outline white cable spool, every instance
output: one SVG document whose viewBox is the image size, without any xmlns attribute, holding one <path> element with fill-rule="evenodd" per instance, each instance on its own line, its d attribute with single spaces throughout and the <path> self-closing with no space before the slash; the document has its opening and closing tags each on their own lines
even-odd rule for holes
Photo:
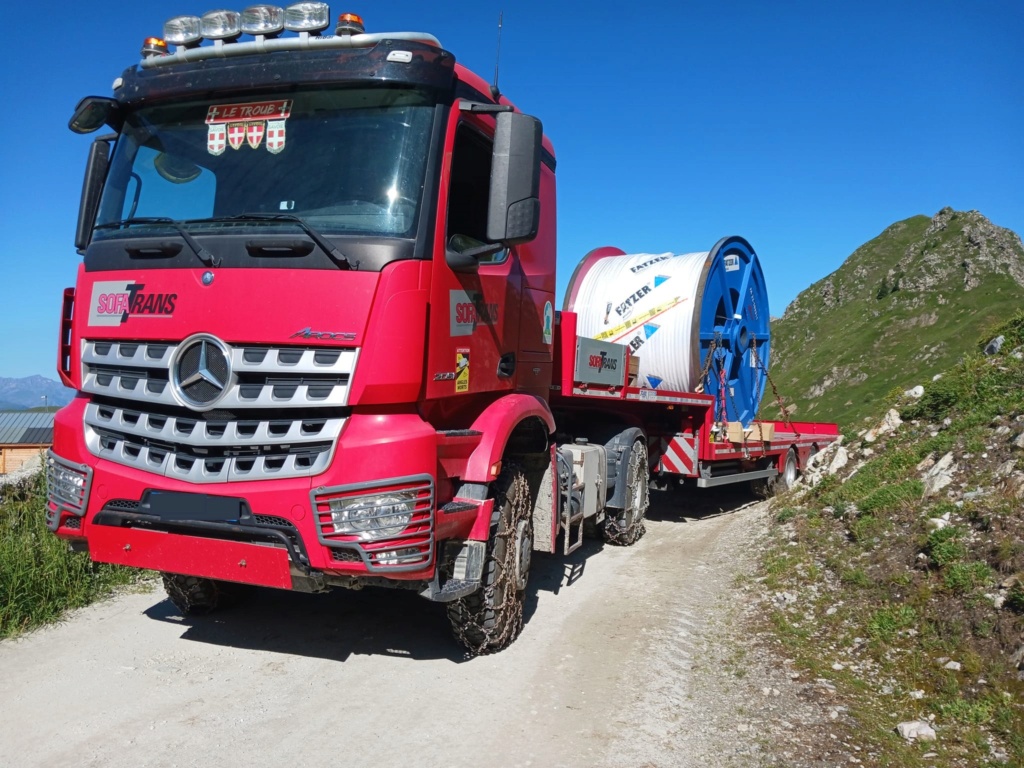
<svg viewBox="0 0 1024 768">
<path fill-rule="evenodd" d="M 701 390 L 721 398 L 725 419 L 748 423 L 755 413 L 764 388 L 769 354 L 768 302 L 762 273 L 755 253 L 745 240 L 735 237 L 721 239 L 711 251 L 675 255 L 671 253 L 628 255 L 616 248 L 595 249 L 580 262 L 569 283 L 564 309 L 577 315 L 577 335 L 627 345 L 639 362 L 638 382 L 641 387 L 689 392 Z M 715 356 L 706 382 L 699 381 L 707 353 L 713 349 Z"/>
</svg>

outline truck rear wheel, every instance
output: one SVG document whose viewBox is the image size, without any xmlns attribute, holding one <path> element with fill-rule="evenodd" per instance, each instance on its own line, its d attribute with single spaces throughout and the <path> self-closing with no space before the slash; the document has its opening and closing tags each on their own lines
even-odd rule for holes
<svg viewBox="0 0 1024 768">
<path fill-rule="evenodd" d="M 167 573 L 162 573 L 163 585 L 169 599 L 184 615 L 206 614 L 226 605 L 234 597 L 231 584 L 205 578 Z"/>
<path fill-rule="evenodd" d="M 502 650 L 512 643 L 521 631 L 523 607 L 533 545 L 532 509 L 529 485 L 524 472 L 509 466 L 490 487 L 498 521 L 491 526 L 481 586 L 476 592 L 448 604 L 448 616 L 454 636 L 474 655 L 482 655 Z"/>
<path fill-rule="evenodd" d="M 627 465 L 624 505 L 622 510 L 608 509 L 603 531 L 605 541 L 613 545 L 631 546 L 645 534 L 644 518 L 649 504 L 649 472 L 647 448 L 643 441 L 637 440 L 632 445 Z"/>
</svg>

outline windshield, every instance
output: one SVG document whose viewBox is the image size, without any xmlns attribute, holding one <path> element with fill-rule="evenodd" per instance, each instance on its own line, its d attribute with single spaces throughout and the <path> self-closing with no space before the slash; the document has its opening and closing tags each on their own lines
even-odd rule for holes
<svg viewBox="0 0 1024 768">
<path fill-rule="evenodd" d="M 281 226 L 297 217 L 323 233 L 413 237 L 424 184 L 433 108 L 426 95 L 413 89 L 299 90 L 277 97 L 199 101 L 138 109 L 127 118 L 113 156 L 99 210 L 94 241 L 133 235 L 132 225 L 167 226 L 155 220 L 163 218 L 186 224 L 191 232 L 209 232 L 224 228 Z M 244 214 L 283 214 L 279 218 L 253 216 L 246 221 Z M 222 221 L 227 217 L 244 217 L 236 221 Z"/>
</svg>

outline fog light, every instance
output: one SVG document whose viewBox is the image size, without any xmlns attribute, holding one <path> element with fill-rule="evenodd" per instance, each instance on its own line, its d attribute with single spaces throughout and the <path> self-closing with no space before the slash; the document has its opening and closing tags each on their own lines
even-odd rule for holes
<svg viewBox="0 0 1024 768">
<path fill-rule="evenodd" d="M 403 548 L 403 549 L 384 551 L 378 553 L 374 553 L 374 564 L 377 565 L 395 566 L 402 565 L 407 559 L 422 558 L 423 554 L 417 548 Z"/>
</svg>

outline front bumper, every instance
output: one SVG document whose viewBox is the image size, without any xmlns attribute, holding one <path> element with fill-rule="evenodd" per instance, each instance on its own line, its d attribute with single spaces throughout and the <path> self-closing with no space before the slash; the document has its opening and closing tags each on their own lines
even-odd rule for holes
<svg viewBox="0 0 1024 768">
<path fill-rule="evenodd" d="M 74 541 L 76 548 L 87 549 L 95 561 L 267 586 L 294 588 L 296 575 L 373 581 L 429 581 L 433 578 L 438 532 L 448 538 L 471 526 L 473 514 L 443 516 L 439 523 L 433 474 L 437 464 L 437 434 L 414 415 L 353 416 L 339 442 L 331 468 L 314 477 L 197 485 L 92 457 L 82 440 L 81 419 L 85 403 L 81 398 L 58 414 L 51 460 L 60 468 L 63 485 L 53 484 L 47 510 L 48 524 L 58 536 Z M 410 478 L 418 479 L 415 523 L 397 536 L 373 541 L 340 534 L 330 525 L 329 500 L 346 494 L 382 491 Z M 187 512 L 192 500 L 205 494 L 243 499 L 249 514 L 247 520 L 195 520 Z M 153 517 L 140 503 L 151 489 L 181 494 L 185 513 Z M 76 481 L 74 472 L 82 473 L 83 481 Z"/>
<path fill-rule="evenodd" d="M 92 525 L 89 531 L 88 539 L 90 556 L 94 561 L 269 587 L 293 589 L 293 567 L 285 548 L 134 528 L 103 525 Z"/>
</svg>

